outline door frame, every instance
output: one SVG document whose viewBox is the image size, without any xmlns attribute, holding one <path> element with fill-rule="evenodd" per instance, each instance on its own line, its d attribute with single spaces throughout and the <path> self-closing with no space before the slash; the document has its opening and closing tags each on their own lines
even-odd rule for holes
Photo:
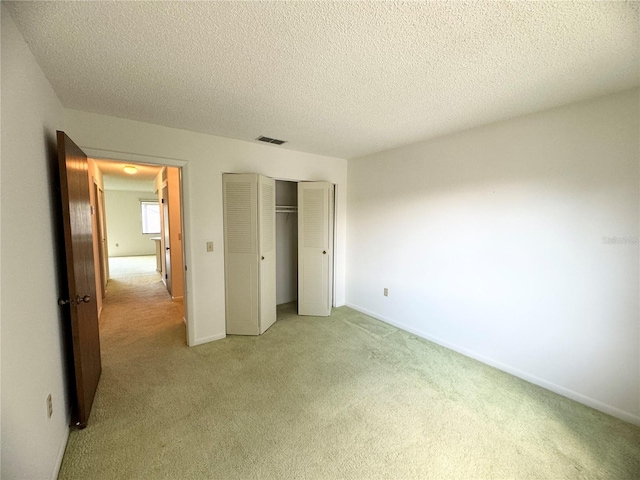
<svg viewBox="0 0 640 480">
<path fill-rule="evenodd" d="M 337 268 L 337 257 L 336 252 L 338 225 L 338 217 L 337 213 L 338 203 L 338 184 L 325 180 L 297 179 L 272 176 L 261 173 L 259 174 L 271 178 L 277 181 L 284 181 L 296 183 L 319 181 L 324 181 L 333 185 L 333 236 L 332 240 L 333 244 L 332 247 L 333 253 L 331 278 L 330 276 L 332 295 L 332 300 L 331 302 L 332 308 L 336 308 L 336 291 L 337 293 L 335 277 Z M 236 172 L 222 172 L 225 173 L 238 173 Z"/>
<path fill-rule="evenodd" d="M 98 236 L 98 248 L 99 270 L 96 274 L 100 281 L 100 291 L 101 299 L 104 300 L 106 293 L 106 285 L 108 278 L 105 278 L 105 264 L 106 260 L 103 242 L 104 232 L 104 220 L 103 216 L 104 212 L 100 202 L 104 200 L 104 193 L 100 188 L 95 178 L 94 178 L 92 183 L 94 199 L 94 204 L 95 223 Z"/>
<path fill-rule="evenodd" d="M 189 171 L 188 162 L 183 160 L 167 157 L 150 156 L 132 153 L 99 149 L 81 146 L 88 157 L 96 160 L 100 160 L 170 167 L 178 167 L 179 174 L 180 196 L 180 209 L 182 236 L 182 249 L 184 290 L 183 309 L 183 318 L 186 328 L 186 339 L 188 347 L 198 345 L 195 338 L 195 329 L 189 314 L 192 309 L 191 302 L 191 295 L 189 295 L 190 276 L 188 266 L 189 241 L 191 234 L 188 221 L 189 210 L 187 205 L 188 195 L 187 187 Z"/>
<path fill-rule="evenodd" d="M 101 253 L 103 257 L 102 272 L 103 276 L 102 279 L 104 284 L 105 294 L 106 296 L 106 286 L 108 281 L 109 275 L 108 250 L 108 239 L 106 225 L 106 219 L 105 196 L 103 189 L 98 188 L 97 208 L 100 213 L 100 219 L 102 223 L 101 228 L 103 237 L 101 247 Z"/>
<path fill-rule="evenodd" d="M 336 299 L 337 293 L 335 277 L 337 268 L 336 252 L 338 224 L 337 206 L 338 202 L 338 184 L 332 183 L 333 187 L 333 197 L 332 201 L 333 211 L 333 243 L 332 247 L 333 255 L 332 261 L 333 263 L 331 275 L 332 299 L 332 308 L 337 308 Z"/>
</svg>

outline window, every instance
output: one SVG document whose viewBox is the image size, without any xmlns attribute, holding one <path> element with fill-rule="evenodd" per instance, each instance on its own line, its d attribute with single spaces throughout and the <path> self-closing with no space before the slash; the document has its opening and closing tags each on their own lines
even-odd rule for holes
<svg viewBox="0 0 640 480">
<path fill-rule="evenodd" d="M 156 201 L 141 201 L 142 223 L 142 234 L 161 234 L 160 219 L 160 204 Z"/>
</svg>

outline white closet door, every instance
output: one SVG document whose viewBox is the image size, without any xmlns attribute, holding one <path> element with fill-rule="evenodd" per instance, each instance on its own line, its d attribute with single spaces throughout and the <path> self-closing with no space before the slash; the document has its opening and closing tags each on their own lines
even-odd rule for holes
<svg viewBox="0 0 640 480">
<path fill-rule="evenodd" d="M 329 316 L 331 312 L 332 300 L 333 230 L 333 203 L 334 193 L 332 184 L 325 182 L 299 182 L 298 187 L 298 315 Z"/>
<path fill-rule="evenodd" d="M 258 176 L 258 214 L 259 222 L 258 226 L 259 232 L 259 273 L 260 303 L 259 307 L 260 329 L 260 334 L 264 333 L 276 320 L 276 231 L 275 202 L 275 180 L 267 177 Z"/>
<path fill-rule="evenodd" d="M 259 320 L 259 279 L 257 214 L 257 174 L 228 174 L 223 176 L 225 255 L 226 334 L 239 335 L 260 335 Z"/>
</svg>

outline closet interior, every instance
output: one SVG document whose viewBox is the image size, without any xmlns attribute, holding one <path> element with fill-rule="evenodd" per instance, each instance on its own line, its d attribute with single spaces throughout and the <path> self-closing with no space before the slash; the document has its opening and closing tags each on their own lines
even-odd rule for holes
<svg viewBox="0 0 640 480">
<path fill-rule="evenodd" d="M 298 219 L 297 182 L 276 180 L 276 304 L 279 305 L 297 301 L 298 289 Z"/>
</svg>

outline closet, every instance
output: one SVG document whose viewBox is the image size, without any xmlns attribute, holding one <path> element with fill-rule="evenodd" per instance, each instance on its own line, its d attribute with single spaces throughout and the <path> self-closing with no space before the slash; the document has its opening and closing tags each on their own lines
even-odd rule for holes
<svg viewBox="0 0 640 480">
<path fill-rule="evenodd" d="M 275 180 L 256 174 L 224 174 L 223 179 L 225 256 L 226 333 L 240 335 L 261 335 L 276 321 L 275 246 Z"/>
<path fill-rule="evenodd" d="M 327 182 L 296 182 L 278 181 L 258 174 L 223 174 L 223 186 L 225 259 L 226 333 L 232 335 L 261 335 L 276 321 L 276 304 L 298 300 L 298 315 L 328 316 L 331 312 L 333 273 L 333 227 L 334 193 L 333 185 Z"/>
</svg>

